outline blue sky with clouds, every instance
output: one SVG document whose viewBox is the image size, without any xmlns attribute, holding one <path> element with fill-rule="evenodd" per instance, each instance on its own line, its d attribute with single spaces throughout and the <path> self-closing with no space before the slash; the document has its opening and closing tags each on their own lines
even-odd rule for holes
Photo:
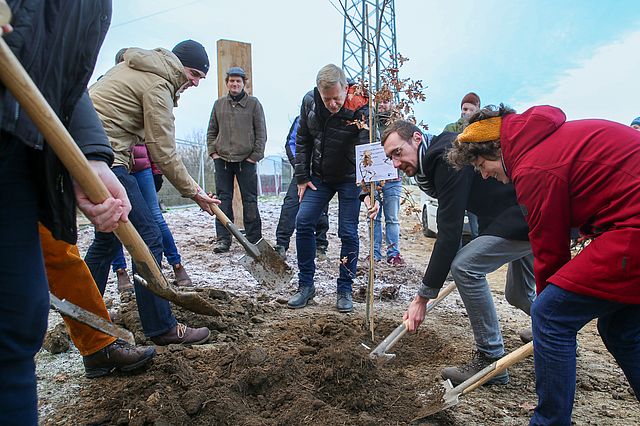
<svg viewBox="0 0 640 426">
<path fill-rule="evenodd" d="M 506 102 L 520 111 L 536 104 L 549 103 L 563 108 L 570 119 L 593 117 L 606 118 L 627 124 L 640 113 L 640 7 L 636 1 L 555 0 L 477 1 L 395 0 L 398 52 L 411 59 L 401 69 L 402 76 L 424 81 L 427 101 L 416 108 L 417 118 L 429 124 L 431 133 L 438 133 L 448 123 L 459 118 L 459 101 L 467 91 L 477 91 L 484 104 Z M 228 39 L 252 43 L 253 89 L 265 109 L 268 131 L 267 154 L 280 153 L 291 121 L 297 114 L 302 96 L 313 87 L 317 70 L 327 63 L 341 64 L 343 17 L 328 0 L 291 1 L 287 0 L 228 2 L 209 0 L 114 0 L 112 25 L 99 56 L 95 76 L 103 74 L 112 64 L 114 55 L 121 47 L 170 48 L 183 39 L 192 38 L 201 42 L 208 51 L 212 65 L 211 75 L 197 88 L 191 88 L 183 95 L 179 107 L 175 109 L 177 137 L 189 139 L 196 132 L 206 130 L 211 107 L 217 95 L 215 64 L 217 39 Z"/>
</svg>

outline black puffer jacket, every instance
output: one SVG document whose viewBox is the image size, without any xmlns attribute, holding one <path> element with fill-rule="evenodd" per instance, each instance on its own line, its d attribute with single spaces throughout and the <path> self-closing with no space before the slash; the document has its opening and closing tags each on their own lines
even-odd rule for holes
<svg viewBox="0 0 640 426">
<path fill-rule="evenodd" d="M 87 93 L 86 88 L 111 19 L 111 0 L 8 0 L 13 16 L 11 21 L 14 31 L 3 37 L 88 159 L 106 161 L 109 165 L 113 160 L 113 152 Z M 52 232 L 54 237 L 72 243 L 76 242 L 75 199 L 70 177 L 28 116 L 21 108 L 10 92 L 0 85 L 0 123 L 3 137 L 13 137 L 35 149 L 33 170 L 38 179 L 40 198 L 40 219 Z"/>
<path fill-rule="evenodd" d="M 419 170 L 415 177 L 421 189 L 432 197 L 438 199 L 437 223 L 438 235 L 428 266 L 423 278 L 423 286 L 420 290 L 420 294 L 433 299 L 445 281 L 453 260 L 459 248 L 464 221 L 465 211 L 469 211 L 477 215 L 479 220 L 479 234 L 495 236 L 511 240 L 528 241 L 528 227 L 515 195 L 513 184 L 503 184 L 494 179 L 484 179 L 469 166 L 457 172 L 447 163 L 445 155 L 458 133 L 445 132 L 434 138 L 428 149 L 421 143 L 418 153 Z"/>
<path fill-rule="evenodd" d="M 362 101 L 367 98 L 355 99 L 348 99 L 344 106 L 335 114 L 331 114 L 323 104 L 318 89 L 316 88 L 306 94 L 302 102 L 299 126 L 296 141 L 295 175 L 298 184 L 309 182 L 312 175 L 327 183 L 336 183 L 355 182 L 355 145 L 369 143 L 369 130 L 361 129 L 355 124 L 348 124 L 357 120 L 367 123 L 369 115 L 368 103 Z M 350 105 L 359 105 L 354 109 L 350 109 Z"/>
</svg>

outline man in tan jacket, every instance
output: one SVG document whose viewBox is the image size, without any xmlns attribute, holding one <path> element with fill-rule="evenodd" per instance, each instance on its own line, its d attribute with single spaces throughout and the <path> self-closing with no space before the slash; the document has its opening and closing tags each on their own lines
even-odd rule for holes
<svg viewBox="0 0 640 426">
<path fill-rule="evenodd" d="M 192 199 L 205 211 L 212 215 L 211 205 L 220 203 L 205 193 L 190 176 L 176 151 L 173 109 L 180 94 L 189 87 L 198 86 L 200 79 L 205 78 L 209 68 L 209 61 L 204 46 L 192 40 L 187 40 L 176 45 L 172 51 L 160 48 L 149 50 L 130 48 L 124 53 L 124 61 L 111 69 L 89 89 L 89 93 L 107 134 L 115 155 L 112 170 L 126 189 L 133 208 L 129 218 L 160 265 L 162 257 L 162 235 L 142 195 L 136 179 L 128 173 L 132 163 L 131 152 L 134 145 L 142 143 L 147 145 L 149 153 L 164 175 L 183 196 Z M 135 293 L 142 326 L 146 336 L 159 346 L 175 343 L 199 344 L 207 341 L 210 333 L 206 327 L 194 329 L 177 322 L 167 301 L 158 297 L 142 286 L 135 284 Z M 96 232 L 95 237 L 86 255 L 85 260 L 102 294 L 105 290 L 110 264 L 118 251 L 118 240 L 113 233 Z"/>
</svg>

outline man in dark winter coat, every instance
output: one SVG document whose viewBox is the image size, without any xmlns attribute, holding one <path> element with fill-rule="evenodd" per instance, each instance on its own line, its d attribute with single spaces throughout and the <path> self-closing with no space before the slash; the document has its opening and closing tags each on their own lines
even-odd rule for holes
<svg viewBox="0 0 640 426">
<path fill-rule="evenodd" d="M 500 108 L 486 108 L 470 119 L 470 124 L 458 138 L 447 158 L 458 168 L 473 164 L 485 179 L 492 177 L 505 184 L 512 182 L 530 228 L 529 237 L 533 248 L 538 297 L 532 307 L 536 390 L 539 400 L 530 425 L 570 425 L 576 385 L 576 335 L 587 323 L 596 318 L 600 336 L 626 376 L 637 397 L 640 401 L 640 195 L 640 134 L 628 126 L 604 120 L 584 120 L 568 121 L 560 109 L 550 106 L 535 106 L 521 114 L 501 104 Z M 570 249 L 570 230 L 577 227 L 592 241 L 573 259 Z"/>
<path fill-rule="evenodd" d="M 125 191 L 110 170 L 113 154 L 103 129 L 86 92 L 86 86 L 94 67 L 96 58 L 110 22 L 111 1 L 16 0 L 8 2 L 13 14 L 11 25 L 14 31 L 4 35 L 4 39 L 25 68 L 74 139 L 112 195 L 101 204 L 94 205 L 74 182 L 30 119 L 7 89 L 0 85 L 1 148 L 0 155 L 0 253 L 0 332 L 0 424 L 37 425 L 37 404 L 34 356 L 41 346 L 46 329 L 49 306 L 48 289 L 38 231 L 39 220 L 58 238 L 74 244 L 76 240 L 76 204 L 99 230 L 110 231 L 116 228 L 119 219 L 126 220 L 130 207 Z"/>
<path fill-rule="evenodd" d="M 329 64 L 319 70 L 316 80 L 316 88 L 305 95 L 302 102 L 299 127 L 296 142 L 296 163 L 295 170 L 300 206 L 296 220 L 296 240 L 299 274 L 298 292 L 287 302 L 290 308 L 303 308 L 315 294 L 314 282 L 316 245 L 315 238 L 315 228 L 323 208 L 337 192 L 339 205 L 338 222 L 338 234 L 342 243 L 340 255 L 341 262 L 339 276 L 337 280 L 337 309 L 341 312 L 349 312 L 353 309 L 352 298 L 352 281 L 355 276 L 359 250 L 358 221 L 360 204 L 359 189 L 355 181 L 355 145 L 369 143 L 369 132 L 357 123 L 367 124 L 369 111 L 367 98 L 356 94 L 356 87 L 348 85 L 344 72 L 337 65 Z M 369 207 L 369 196 L 364 202 Z"/>
<path fill-rule="evenodd" d="M 466 366 L 444 368 L 442 375 L 457 385 L 504 355 L 504 345 L 496 312 L 486 275 L 509 263 L 505 291 L 505 297 L 510 304 L 529 314 L 531 304 L 535 297 L 532 254 L 527 237 L 528 228 L 516 200 L 513 187 L 481 179 L 470 166 L 457 172 L 447 164 L 445 155 L 457 133 L 444 133 L 434 138 L 428 148 L 418 127 L 407 121 L 396 121 L 388 127 L 382 137 L 385 152 L 395 167 L 414 177 L 423 191 L 438 201 L 437 221 L 438 236 L 420 288 L 403 318 L 409 320 L 408 329 L 412 332 L 423 322 L 427 302 L 436 297 L 450 270 L 465 305 L 474 335 L 477 351 Z M 479 216 L 480 235 L 459 250 L 465 211 L 470 211 Z M 508 381 L 508 373 L 504 371 L 489 382 L 503 384 Z"/>
</svg>

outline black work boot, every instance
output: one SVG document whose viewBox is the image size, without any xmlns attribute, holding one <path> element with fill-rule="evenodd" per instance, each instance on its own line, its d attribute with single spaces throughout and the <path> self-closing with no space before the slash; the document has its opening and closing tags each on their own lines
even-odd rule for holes
<svg viewBox="0 0 640 426">
<path fill-rule="evenodd" d="M 441 376 L 445 379 L 449 379 L 455 387 L 456 386 L 468 379 L 486 367 L 500 359 L 501 358 L 491 358 L 484 354 L 476 350 L 473 354 L 471 361 L 464 365 L 459 367 L 448 367 L 442 370 Z M 509 380 L 509 376 L 507 370 L 505 370 L 498 374 L 485 384 L 506 384 Z"/>
<path fill-rule="evenodd" d="M 83 362 L 85 369 L 85 374 L 87 378 L 95 378 L 107 375 L 117 370 L 128 372 L 142 367 L 152 360 L 156 353 L 155 348 L 148 346 L 133 346 L 118 338 L 116 341 L 102 349 L 90 355 L 83 356 Z"/>
<path fill-rule="evenodd" d="M 327 247 L 323 246 L 317 246 L 316 253 L 316 259 L 319 261 L 325 261 L 328 259 L 327 252 Z"/>
<path fill-rule="evenodd" d="M 219 239 L 216 243 L 213 249 L 214 253 L 224 253 L 229 251 L 231 243 L 230 240 L 223 239 Z"/>
<path fill-rule="evenodd" d="M 336 307 L 339 312 L 343 313 L 347 313 L 353 311 L 352 292 L 337 292 L 337 298 Z"/>
<path fill-rule="evenodd" d="M 309 286 L 304 286 L 300 285 L 296 293 L 289 299 L 288 303 L 288 307 L 292 309 L 299 309 L 305 307 L 309 301 L 315 296 L 315 288 L 313 285 Z"/>
<path fill-rule="evenodd" d="M 274 248 L 277 254 L 285 261 L 287 260 L 287 251 L 284 246 L 278 245 L 277 244 Z"/>
</svg>

